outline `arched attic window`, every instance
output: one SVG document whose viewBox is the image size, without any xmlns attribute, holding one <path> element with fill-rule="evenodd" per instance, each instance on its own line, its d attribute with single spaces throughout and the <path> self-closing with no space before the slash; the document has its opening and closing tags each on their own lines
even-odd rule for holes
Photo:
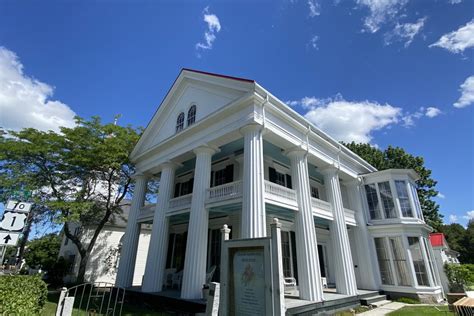
<svg viewBox="0 0 474 316">
<path fill-rule="evenodd" d="M 195 123 L 196 113 L 196 105 L 192 105 L 188 111 L 187 122 L 187 126 L 189 126 Z"/>
<path fill-rule="evenodd" d="M 184 127 L 184 123 L 185 115 L 182 111 L 178 116 L 177 118 L 176 125 L 176 132 L 182 131 Z"/>
</svg>

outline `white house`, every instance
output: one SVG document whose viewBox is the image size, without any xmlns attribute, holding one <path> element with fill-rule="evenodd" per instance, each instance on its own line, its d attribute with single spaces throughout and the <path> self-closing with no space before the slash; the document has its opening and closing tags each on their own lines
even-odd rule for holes
<svg viewBox="0 0 474 316">
<path fill-rule="evenodd" d="M 137 165 L 136 185 L 122 250 L 117 280 L 118 285 L 128 287 L 133 284 L 140 233 L 145 225 L 153 225 L 141 292 L 160 292 L 167 281 L 166 271 L 182 272 L 180 291 L 181 299 L 200 299 L 207 269 L 220 263 L 220 229 L 224 223 L 230 226 L 232 239 L 265 237 L 269 232 L 269 225 L 275 216 L 283 223 L 282 233 L 283 267 L 285 276 L 296 278 L 301 300 L 324 301 L 322 277 L 335 286 L 338 293 L 356 296 L 359 289 L 382 290 L 392 295 L 417 296 L 425 300 L 439 301 L 443 296 L 428 237 L 432 229 L 424 222 L 415 187 L 418 176 L 413 170 L 378 170 L 309 122 L 253 80 L 231 77 L 183 68 L 131 154 L 131 159 Z M 156 204 L 144 207 L 146 182 L 159 177 L 160 185 Z"/>
<path fill-rule="evenodd" d="M 448 263 L 449 264 L 460 264 L 458 257 L 459 253 L 451 249 L 448 244 L 443 233 L 431 233 L 429 236 L 430 242 L 433 249 L 434 259 L 438 268 L 440 277 L 441 283 L 445 292 L 449 292 L 449 283 L 448 279 L 444 270 L 444 265 Z"/>
<path fill-rule="evenodd" d="M 119 264 L 119 255 L 127 223 L 127 219 L 130 211 L 130 201 L 125 201 L 125 203 L 121 206 L 123 213 L 119 215 L 113 215 L 111 219 L 104 227 L 99 234 L 86 266 L 85 281 L 92 282 L 105 282 L 114 284 L 116 280 L 117 271 Z M 70 270 L 64 281 L 70 282 L 75 280 L 79 269 L 80 255 L 75 244 L 62 234 L 63 237 L 58 257 L 62 257 L 71 263 Z M 133 279 L 132 285 L 140 285 L 142 282 L 142 277 L 144 273 L 146 259 L 150 237 L 150 229 L 144 226 L 140 235 L 140 244 L 137 250 L 137 259 L 135 263 Z M 70 223 L 70 228 L 76 235 L 80 235 L 81 241 L 86 244 L 92 237 L 95 227 L 91 227 L 81 226 L 74 223 Z"/>
</svg>

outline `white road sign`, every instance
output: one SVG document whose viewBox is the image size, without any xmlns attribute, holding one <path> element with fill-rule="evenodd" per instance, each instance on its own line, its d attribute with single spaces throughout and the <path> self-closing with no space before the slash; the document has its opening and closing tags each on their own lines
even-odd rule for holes
<svg viewBox="0 0 474 316">
<path fill-rule="evenodd" d="M 17 212 L 26 212 L 26 213 L 30 211 L 32 205 L 31 203 L 23 202 L 19 201 L 9 200 L 6 205 L 5 210 L 7 210 Z"/>
<path fill-rule="evenodd" d="M 20 235 L 19 233 L 15 233 L 0 231 L 0 245 L 15 246 L 16 246 L 17 243 Z"/>
<path fill-rule="evenodd" d="M 19 213 L 15 212 L 5 211 L 3 217 L 2 221 L 0 224 L 0 228 L 9 231 L 19 231 L 23 230 L 24 226 L 25 226 L 27 217 L 28 215 L 24 213 Z"/>
</svg>

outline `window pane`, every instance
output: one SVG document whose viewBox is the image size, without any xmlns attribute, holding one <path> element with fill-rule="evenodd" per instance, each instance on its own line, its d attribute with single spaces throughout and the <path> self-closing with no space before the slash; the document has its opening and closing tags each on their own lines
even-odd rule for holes
<svg viewBox="0 0 474 316">
<path fill-rule="evenodd" d="M 289 232 L 286 232 L 282 231 L 281 234 L 282 259 L 283 267 L 283 271 L 284 277 L 292 277 L 291 266 L 291 258 L 290 247 Z"/>
<path fill-rule="evenodd" d="M 405 181 L 397 180 L 395 182 L 397 193 L 399 199 L 401 211 L 403 217 L 413 217 L 413 214 L 409 199 L 408 193 Z"/>
<path fill-rule="evenodd" d="M 401 237 L 392 237 L 389 238 L 395 269 L 397 280 L 398 285 L 407 286 L 411 285 L 408 272 L 404 249 L 401 243 Z"/>
<path fill-rule="evenodd" d="M 417 280 L 418 285 L 423 286 L 429 286 L 429 282 L 425 264 L 423 258 L 418 237 L 408 237 L 409 247 L 410 252 L 412 257 L 414 268 Z"/>
<path fill-rule="evenodd" d="M 379 267 L 381 277 L 382 281 L 382 284 L 388 285 L 392 285 L 394 284 L 392 278 L 390 262 L 389 256 L 386 248 L 385 247 L 384 238 L 374 238 L 375 245 Z"/>
<path fill-rule="evenodd" d="M 318 188 L 314 187 L 311 187 L 311 197 L 319 199 L 319 193 Z"/>
<path fill-rule="evenodd" d="M 389 182 L 388 181 L 386 182 L 382 182 L 378 184 L 379 188 L 380 196 L 382 200 L 382 203 L 386 219 L 387 218 L 393 218 L 397 217 L 395 211 L 394 204 L 391 191 Z"/>
<path fill-rule="evenodd" d="M 370 217 L 372 219 L 379 219 L 381 218 L 379 210 L 379 202 L 376 190 L 375 184 L 367 184 L 369 185 L 365 185 L 365 188 L 368 205 L 369 209 Z"/>
<path fill-rule="evenodd" d="M 415 186 L 410 183 L 409 185 L 411 190 L 413 199 L 415 206 L 416 213 L 418 218 L 423 219 L 422 209 L 421 208 L 417 192 Z"/>
<path fill-rule="evenodd" d="M 189 110 L 188 112 L 187 125 L 188 126 L 193 125 L 195 121 L 196 111 L 196 107 L 194 104 Z"/>
<path fill-rule="evenodd" d="M 178 132 L 182 130 L 183 130 L 184 124 L 184 115 L 185 117 L 184 113 L 180 113 L 178 116 L 176 124 L 176 132 Z"/>
</svg>

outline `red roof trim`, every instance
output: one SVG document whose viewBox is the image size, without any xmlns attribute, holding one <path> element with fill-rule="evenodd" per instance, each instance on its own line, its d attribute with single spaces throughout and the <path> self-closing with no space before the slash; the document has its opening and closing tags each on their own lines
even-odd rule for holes
<svg viewBox="0 0 474 316">
<path fill-rule="evenodd" d="M 254 80 L 245 78 L 236 77 L 230 76 L 214 73 L 197 70 L 192 69 L 188 68 L 182 68 L 182 71 L 188 71 L 202 74 L 214 76 L 229 79 L 243 81 L 247 82 L 251 82 L 251 83 L 255 82 Z"/>
</svg>

